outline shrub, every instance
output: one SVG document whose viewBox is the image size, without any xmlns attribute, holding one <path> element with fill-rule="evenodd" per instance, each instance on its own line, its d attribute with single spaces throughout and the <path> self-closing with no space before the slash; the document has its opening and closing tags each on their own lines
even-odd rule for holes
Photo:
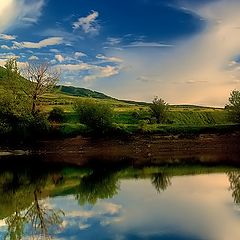
<svg viewBox="0 0 240 240">
<path fill-rule="evenodd" d="M 140 110 L 136 110 L 131 113 L 132 118 L 133 118 L 139 121 L 140 120 L 150 120 L 151 117 L 149 111 L 148 111 L 144 109 L 138 109 Z"/>
<path fill-rule="evenodd" d="M 11 139 L 15 141 L 24 141 L 30 139 L 36 139 L 44 135 L 48 132 L 49 128 L 49 123 L 44 115 L 43 115 L 39 113 L 35 113 L 34 115 L 29 112 L 17 112 L 16 109 L 2 105 L 0 107 L 1 111 L 0 112 L 0 137 L 1 137 L 6 140 Z"/>
<path fill-rule="evenodd" d="M 78 116 L 80 123 L 87 125 L 94 133 L 100 134 L 104 134 L 108 132 L 111 128 L 113 123 L 113 111 L 111 107 L 109 105 L 105 104 L 99 103 L 93 100 L 77 100 L 74 105 L 74 109 L 76 112 Z"/>
<path fill-rule="evenodd" d="M 50 112 L 49 115 L 48 120 L 52 122 L 61 123 L 64 121 L 65 114 L 64 113 L 63 109 L 58 107 L 54 107 Z"/>
<path fill-rule="evenodd" d="M 229 104 L 225 106 L 225 107 L 228 112 L 228 116 L 231 121 L 238 123 L 240 123 L 240 91 L 236 90 L 233 90 L 230 94 L 229 100 Z"/>
<path fill-rule="evenodd" d="M 152 102 L 149 107 L 150 107 L 151 116 L 155 118 L 157 123 L 165 123 L 165 121 L 167 120 L 168 106 L 168 105 L 163 99 L 156 97 L 155 96 Z"/>
<path fill-rule="evenodd" d="M 43 136 L 47 133 L 49 132 L 50 126 L 49 122 L 46 116 L 42 113 L 39 113 L 37 112 L 32 115 L 30 123 L 30 129 L 32 137 L 37 135 L 39 137 Z"/>
</svg>

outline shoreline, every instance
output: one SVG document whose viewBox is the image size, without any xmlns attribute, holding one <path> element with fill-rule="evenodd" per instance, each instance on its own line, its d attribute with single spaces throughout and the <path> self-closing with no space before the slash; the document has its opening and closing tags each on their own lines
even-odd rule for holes
<svg viewBox="0 0 240 240">
<path fill-rule="evenodd" d="M 186 138 L 176 135 L 168 135 L 164 136 L 156 134 L 154 135 L 138 135 L 125 139 L 100 138 L 96 139 L 78 136 L 73 138 L 67 138 L 51 140 L 43 140 L 38 142 L 38 144 L 30 148 L 22 148 L 22 150 L 14 150 L 8 149 L 0 151 L 0 160 L 10 156 L 28 155 L 28 154 L 37 156 L 45 161 L 54 162 L 58 162 L 81 165 L 96 161 L 117 162 L 128 160 L 136 164 L 138 163 L 157 164 L 185 162 L 215 163 L 240 165 L 240 132 L 235 133 L 221 134 L 201 134 L 198 136 L 193 136 Z"/>
</svg>

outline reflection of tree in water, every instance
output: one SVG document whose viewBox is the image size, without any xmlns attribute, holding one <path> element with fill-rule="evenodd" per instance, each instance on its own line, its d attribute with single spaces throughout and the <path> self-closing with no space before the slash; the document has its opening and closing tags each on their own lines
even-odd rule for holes
<svg viewBox="0 0 240 240">
<path fill-rule="evenodd" d="M 2 188 L 4 192 L 1 193 L 1 201 L 10 200 L 11 212 L 15 212 L 8 215 L 5 219 L 8 229 L 5 239 L 16 240 L 22 239 L 23 235 L 31 235 L 31 239 L 50 239 L 50 233 L 54 231 L 54 229 L 58 228 L 62 221 L 62 217 L 64 213 L 60 210 L 56 210 L 45 204 L 43 200 L 40 200 L 41 194 L 41 189 L 45 186 L 47 178 L 45 177 L 34 179 L 29 176 L 19 174 L 11 177 L 12 176 L 5 178 L 7 179 L 1 178 L 1 180 L 5 180 L 3 183 Z"/>
<path fill-rule="evenodd" d="M 236 204 L 240 204 L 240 172 L 238 171 L 232 171 L 227 173 L 229 180 L 230 184 L 230 188 L 229 188 L 232 192 L 232 196 L 234 200 L 234 201 Z"/>
<path fill-rule="evenodd" d="M 118 193 L 119 187 L 118 177 L 116 173 L 108 171 L 106 172 L 102 172 L 96 171 L 89 175 L 82 178 L 78 189 L 78 193 L 76 197 L 79 202 L 80 205 L 83 205 L 87 203 L 94 204 L 96 203 L 98 199 L 112 198 L 112 197 Z"/>
<path fill-rule="evenodd" d="M 6 218 L 6 223 L 8 227 L 8 232 L 4 239 L 8 239 L 15 240 L 23 238 L 25 228 L 27 228 L 31 235 L 33 240 L 34 238 L 47 239 L 51 239 L 50 235 L 50 231 L 59 226 L 62 222 L 61 216 L 65 214 L 60 210 L 56 210 L 52 209 L 47 206 L 41 201 L 39 201 L 38 196 L 38 192 L 36 189 L 33 194 L 34 194 L 34 200 L 28 208 L 23 211 L 16 209 L 15 213 L 10 216 Z"/>
<path fill-rule="evenodd" d="M 160 193 L 166 190 L 169 185 L 170 187 L 171 183 L 171 177 L 163 172 L 158 172 L 160 173 L 156 173 L 151 176 L 151 181 L 153 185 L 156 189 L 158 193 Z"/>
</svg>

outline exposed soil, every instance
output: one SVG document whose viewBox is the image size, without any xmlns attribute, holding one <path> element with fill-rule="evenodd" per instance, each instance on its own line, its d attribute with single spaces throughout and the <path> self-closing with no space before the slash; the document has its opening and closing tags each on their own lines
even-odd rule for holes
<svg viewBox="0 0 240 240">
<path fill-rule="evenodd" d="M 190 163 L 223 164 L 240 165 L 240 133 L 233 133 L 229 134 L 220 135 L 212 134 L 204 134 L 197 137 L 187 138 L 182 139 L 177 136 L 162 136 L 156 135 L 146 136 L 144 135 L 132 137 L 126 140 L 104 139 L 95 139 L 79 137 L 73 138 L 50 141 L 42 141 L 34 151 L 36 154 L 40 155 L 48 161 L 56 161 L 83 165 L 90 162 L 98 161 L 105 161 L 112 162 L 128 160 L 135 164 L 163 164 L 170 163 L 172 164 L 182 162 Z"/>
</svg>

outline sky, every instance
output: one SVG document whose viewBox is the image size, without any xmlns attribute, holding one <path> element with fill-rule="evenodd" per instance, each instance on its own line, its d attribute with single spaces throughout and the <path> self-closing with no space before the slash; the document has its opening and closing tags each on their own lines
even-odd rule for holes
<svg viewBox="0 0 240 240">
<path fill-rule="evenodd" d="M 193 104 L 223 107 L 227 102 L 231 90 L 240 89 L 240 0 L 87 0 L 0 0 L 0 65 L 4 65 L 7 59 L 16 56 L 20 68 L 30 61 L 47 61 L 61 71 L 61 84 L 87 88 L 99 91 L 117 98 L 141 101 L 150 101 L 157 95 L 170 104 Z"/>
</svg>

